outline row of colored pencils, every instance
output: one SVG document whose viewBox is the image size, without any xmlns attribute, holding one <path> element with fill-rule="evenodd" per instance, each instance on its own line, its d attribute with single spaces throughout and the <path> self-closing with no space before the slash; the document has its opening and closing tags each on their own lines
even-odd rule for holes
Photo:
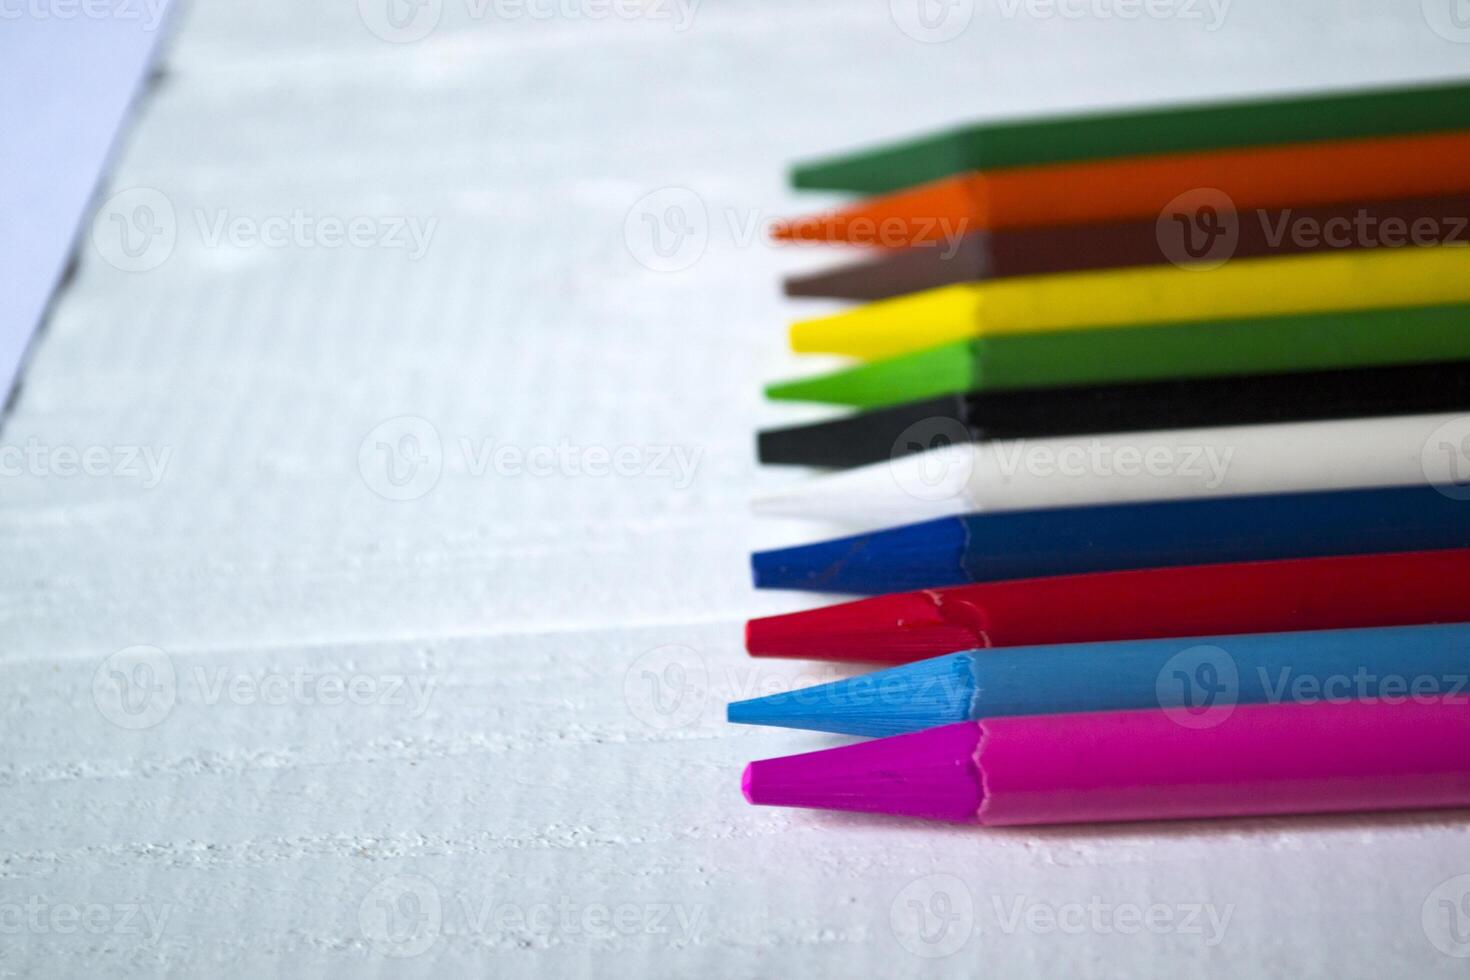
<svg viewBox="0 0 1470 980">
<path fill-rule="evenodd" d="M 787 294 L 863 304 L 791 327 L 793 350 L 850 356 L 856 363 L 838 372 L 770 385 L 769 397 L 852 408 L 834 420 L 760 433 L 761 461 L 838 470 L 758 500 L 759 511 L 841 523 L 846 537 L 753 555 L 756 586 L 868 597 L 749 623 L 750 654 L 888 665 L 876 673 L 729 705 L 730 721 L 862 736 L 870 741 L 749 765 L 742 786 L 751 803 L 887 813 L 997 825 L 1470 806 L 1470 247 L 1470 84 L 1442 84 L 982 124 L 796 168 L 796 186 L 870 195 L 840 210 L 779 224 L 777 238 L 862 248 L 858 262 L 787 280 Z"/>
</svg>

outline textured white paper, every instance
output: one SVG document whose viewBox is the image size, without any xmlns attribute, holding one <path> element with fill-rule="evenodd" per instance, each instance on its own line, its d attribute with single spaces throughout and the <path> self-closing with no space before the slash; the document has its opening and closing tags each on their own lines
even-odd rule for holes
<svg viewBox="0 0 1470 980">
<path fill-rule="evenodd" d="M 829 260 L 744 237 L 762 221 L 832 200 L 784 191 L 785 162 L 977 115 L 1454 75 L 1470 66 L 1470 50 L 1427 28 L 1417 3 L 1237 0 L 1220 30 L 1186 19 L 1036 18 L 1010 3 L 979 3 L 967 30 L 945 43 L 913 40 L 885 0 L 706 1 L 683 31 L 650 1 L 645 19 L 548 17 L 450 0 L 423 5 L 427 36 L 392 43 L 425 27 L 410 7 L 261 0 L 195 3 L 111 185 L 125 220 L 147 205 L 160 232 L 126 262 L 111 241 L 88 244 L 0 444 L 34 452 L 0 488 L 0 972 L 48 976 L 1053 976 L 1456 976 L 1470 840 L 1463 813 L 993 832 L 745 806 L 737 784 L 746 760 L 837 744 L 827 737 L 727 727 L 722 702 L 835 675 L 811 664 L 753 665 L 740 652 L 742 618 L 813 601 L 751 592 L 745 565 L 750 547 L 800 541 L 816 529 L 751 520 L 745 501 L 799 476 L 754 467 L 752 430 L 820 414 L 761 403 L 759 383 L 816 368 L 780 352 L 785 323 L 802 311 L 778 294 L 778 275 Z M 392 219 L 436 222 L 426 248 L 334 245 L 327 217 L 385 234 Z M 596 449 L 624 453 L 625 476 L 577 475 Z M 655 458 L 667 446 L 699 457 L 689 481 Z"/>
</svg>

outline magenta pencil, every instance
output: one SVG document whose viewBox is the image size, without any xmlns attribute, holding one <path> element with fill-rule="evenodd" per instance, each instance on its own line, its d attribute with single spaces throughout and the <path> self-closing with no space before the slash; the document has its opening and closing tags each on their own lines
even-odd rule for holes
<svg viewBox="0 0 1470 980">
<path fill-rule="evenodd" d="M 750 763 L 742 782 L 747 800 L 756 804 L 884 813 L 995 826 L 1470 807 L 1470 700 L 1446 698 L 1230 707 L 1223 703 L 1199 713 L 1176 709 L 1011 717 L 964 723 L 817 752 Z"/>
</svg>

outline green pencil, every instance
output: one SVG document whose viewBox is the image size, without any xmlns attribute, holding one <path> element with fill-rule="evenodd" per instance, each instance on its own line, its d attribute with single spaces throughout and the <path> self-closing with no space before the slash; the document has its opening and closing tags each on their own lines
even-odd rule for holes
<svg viewBox="0 0 1470 980">
<path fill-rule="evenodd" d="M 995 336 L 945 345 L 820 376 L 768 385 L 766 395 L 775 400 L 819 402 L 873 408 L 966 391 L 1111 383 L 1123 381 L 1373 366 L 1470 358 L 1470 304 L 1171 324 Z"/>
<path fill-rule="evenodd" d="M 1434 132 L 1470 128 L 1470 83 L 1453 82 L 1346 92 L 1088 113 L 976 124 L 885 147 L 797 165 L 791 176 L 796 188 L 883 193 L 969 171 L 1129 156 L 1199 151 L 1237 147 Z"/>
</svg>

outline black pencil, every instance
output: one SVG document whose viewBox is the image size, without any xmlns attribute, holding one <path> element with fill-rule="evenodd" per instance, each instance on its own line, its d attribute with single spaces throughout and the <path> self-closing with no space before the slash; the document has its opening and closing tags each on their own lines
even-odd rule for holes
<svg viewBox="0 0 1470 980">
<path fill-rule="evenodd" d="M 1127 384 L 972 392 L 859 413 L 831 421 L 761 432 L 757 444 L 762 463 L 842 468 L 860 466 L 960 442 L 1319 420 L 1442 412 L 1470 408 L 1470 360 L 1430 364 L 1174 380 Z"/>
</svg>

